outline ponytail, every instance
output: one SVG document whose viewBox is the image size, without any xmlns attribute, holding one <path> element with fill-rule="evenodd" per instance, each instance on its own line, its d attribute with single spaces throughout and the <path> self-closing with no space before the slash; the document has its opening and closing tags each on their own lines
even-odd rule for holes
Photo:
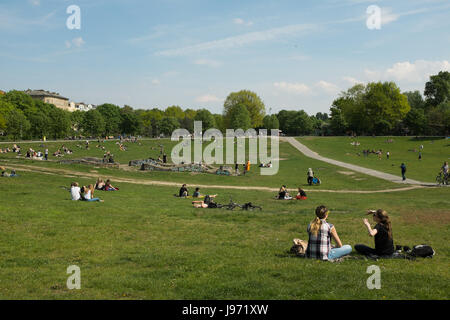
<svg viewBox="0 0 450 320">
<path fill-rule="evenodd" d="M 316 217 L 311 223 L 310 227 L 310 231 L 313 235 L 317 235 L 322 223 L 323 222 L 319 219 L 321 218 Z"/>
</svg>

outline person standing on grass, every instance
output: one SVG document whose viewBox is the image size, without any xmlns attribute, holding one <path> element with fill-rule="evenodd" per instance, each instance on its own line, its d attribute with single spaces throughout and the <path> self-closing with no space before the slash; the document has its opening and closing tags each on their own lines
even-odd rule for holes
<svg viewBox="0 0 450 320">
<path fill-rule="evenodd" d="M 402 180 L 405 181 L 406 179 L 405 172 L 406 174 L 406 166 L 403 162 L 400 167 L 401 169 L 402 176 Z"/>
<path fill-rule="evenodd" d="M 418 159 L 421 160 L 422 158 L 422 154 L 420 150 L 419 153 Z"/>
<path fill-rule="evenodd" d="M 390 153 L 391 152 L 387 151 L 386 156 L 387 156 L 387 160 L 389 160 Z"/>
<path fill-rule="evenodd" d="M 45 155 L 45 160 L 48 160 L 48 149 L 46 148 L 44 153 Z"/>
<path fill-rule="evenodd" d="M 235 166 L 235 174 L 238 175 L 239 175 L 238 163 L 236 161 Z"/>
<path fill-rule="evenodd" d="M 351 253 L 352 249 L 350 245 L 343 245 L 334 226 L 326 221 L 330 212 L 324 205 L 322 205 L 317 207 L 315 213 L 316 217 L 308 226 L 307 230 L 309 237 L 308 245 L 306 251 L 306 257 L 323 260 L 333 260 L 349 254 Z M 333 248 L 331 246 L 331 237 L 335 240 L 337 246 Z"/>
<path fill-rule="evenodd" d="M 373 219 L 376 224 L 374 228 L 372 229 L 367 219 L 363 219 L 363 223 L 367 228 L 369 235 L 374 238 L 375 242 L 375 249 L 369 247 L 365 245 L 359 244 L 355 244 L 355 250 L 360 253 L 364 255 L 391 256 L 394 252 L 394 248 L 392 232 L 392 228 L 390 219 L 386 211 L 381 209 L 376 210 L 378 211 L 370 210 L 366 213 L 373 216 Z"/>
</svg>

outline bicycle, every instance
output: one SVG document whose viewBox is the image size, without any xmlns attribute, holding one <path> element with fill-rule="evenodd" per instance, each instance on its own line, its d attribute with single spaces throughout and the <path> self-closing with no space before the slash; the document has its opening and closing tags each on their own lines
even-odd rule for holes
<svg viewBox="0 0 450 320">
<path fill-rule="evenodd" d="M 253 205 L 251 202 L 247 203 L 246 203 L 243 205 L 237 203 L 233 201 L 231 197 L 230 196 L 230 201 L 228 204 L 224 205 L 218 204 L 218 208 L 225 208 L 228 210 L 234 210 L 235 208 L 239 208 L 242 210 L 248 210 L 259 209 L 261 212 L 262 208 L 263 207 Z"/>
<path fill-rule="evenodd" d="M 441 172 L 437 175 L 436 180 L 436 182 L 438 186 L 444 185 L 448 185 L 449 183 L 448 179 L 448 175 L 446 175 Z"/>
</svg>

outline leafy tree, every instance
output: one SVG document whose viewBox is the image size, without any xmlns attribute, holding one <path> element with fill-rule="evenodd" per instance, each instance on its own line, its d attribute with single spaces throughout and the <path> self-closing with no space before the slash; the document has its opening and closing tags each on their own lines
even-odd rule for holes
<svg viewBox="0 0 450 320">
<path fill-rule="evenodd" d="M 51 121 L 49 116 L 42 112 L 35 111 L 35 112 L 30 113 L 27 117 L 30 123 L 30 136 L 32 137 L 41 138 L 44 136 L 48 136 L 50 132 L 50 123 Z"/>
<path fill-rule="evenodd" d="M 229 129 L 241 129 L 245 131 L 246 130 L 252 127 L 251 122 L 250 114 L 248 110 L 245 105 L 239 104 L 238 104 L 229 109 Z"/>
<path fill-rule="evenodd" d="M 417 135 L 423 134 L 427 123 L 427 120 L 425 116 L 424 111 L 422 108 L 412 108 L 408 113 L 403 121 L 412 134 Z"/>
<path fill-rule="evenodd" d="M 34 99 L 29 95 L 22 91 L 14 90 L 12 90 L 8 92 L 1 98 L 5 101 L 9 102 L 17 108 L 18 108 L 23 111 L 27 111 L 26 110 L 34 107 L 35 105 L 35 101 L 40 101 Z"/>
<path fill-rule="evenodd" d="M 240 90 L 242 91 L 230 93 L 226 99 L 224 103 L 224 111 L 225 125 L 228 126 L 233 127 L 232 122 L 232 112 L 233 108 L 239 105 L 246 107 L 250 117 L 251 121 L 251 127 L 256 128 L 263 124 L 263 118 L 265 114 L 265 105 L 256 93 L 246 90 Z"/>
<path fill-rule="evenodd" d="M 104 133 L 106 136 L 113 135 L 120 133 L 120 126 L 122 121 L 121 114 L 121 110 L 119 106 L 113 104 L 105 103 L 106 104 L 98 105 L 96 109 L 101 115 L 104 120 L 104 128 L 98 134 Z"/>
<path fill-rule="evenodd" d="M 330 129 L 333 135 L 341 135 L 345 134 L 346 131 L 348 126 L 345 119 L 344 118 L 341 109 L 338 107 L 332 106 L 330 109 L 331 114 L 330 115 Z"/>
<path fill-rule="evenodd" d="M 184 118 L 185 116 L 185 114 L 181 107 L 177 106 L 171 106 L 167 107 L 164 113 L 166 117 L 173 117 L 178 119 L 179 120 Z"/>
<path fill-rule="evenodd" d="M 219 114 L 215 114 L 213 115 L 215 120 L 216 128 L 222 132 L 225 133 L 226 128 L 224 123 L 224 119 L 223 115 Z"/>
<path fill-rule="evenodd" d="M 84 118 L 84 114 L 82 111 L 76 110 L 70 114 L 71 126 L 72 130 L 76 132 L 82 127 L 82 123 Z"/>
<path fill-rule="evenodd" d="M 263 127 L 268 130 L 273 129 L 278 129 L 280 128 L 279 121 L 276 115 L 266 115 L 263 120 Z M 270 131 L 268 131 L 268 134 L 270 134 Z"/>
<path fill-rule="evenodd" d="M 140 120 L 132 108 L 128 106 L 123 106 L 125 107 L 120 110 L 121 116 L 121 122 L 120 127 L 121 133 L 130 134 L 132 135 L 137 134 L 135 133 L 139 131 L 140 124 Z"/>
<path fill-rule="evenodd" d="M 179 122 L 177 118 L 173 117 L 163 117 L 160 122 L 160 132 L 167 136 L 171 136 L 172 132 L 176 129 L 179 128 Z"/>
<path fill-rule="evenodd" d="M 91 109 L 91 110 L 84 112 L 82 124 L 83 131 L 87 134 L 96 137 L 96 136 L 100 136 L 104 131 L 105 133 L 105 121 L 101 113 L 96 109 Z"/>
<path fill-rule="evenodd" d="M 430 80 L 425 85 L 424 95 L 425 97 L 427 107 L 437 106 L 443 103 L 450 101 L 450 72 L 442 71 L 437 74 L 439 75 L 434 75 L 430 76 Z"/>
<path fill-rule="evenodd" d="M 30 129 L 30 122 L 26 118 L 22 110 L 14 108 L 7 113 L 6 118 L 7 128 L 6 130 L 8 135 L 12 136 L 14 140 L 18 139 L 18 138 L 22 139 L 24 133 Z"/>
<path fill-rule="evenodd" d="M 407 97 L 409 105 L 411 106 L 411 109 L 423 109 L 425 106 L 425 102 L 421 94 L 417 89 L 416 91 L 412 91 L 404 92 L 403 94 Z"/>
<path fill-rule="evenodd" d="M 69 112 L 55 107 L 49 112 L 49 134 L 55 138 L 55 139 L 60 138 L 67 136 L 70 130 L 71 124 Z"/>
<path fill-rule="evenodd" d="M 213 116 L 211 112 L 205 109 L 201 109 L 197 111 L 197 112 L 194 119 L 196 121 L 202 121 L 202 125 L 203 131 L 205 131 L 210 128 L 215 128 L 216 125 L 214 116 Z"/>
<path fill-rule="evenodd" d="M 197 112 L 196 110 L 190 109 L 189 108 L 184 111 L 184 113 L 186 118 L 193 120 Z"/>
</svg>

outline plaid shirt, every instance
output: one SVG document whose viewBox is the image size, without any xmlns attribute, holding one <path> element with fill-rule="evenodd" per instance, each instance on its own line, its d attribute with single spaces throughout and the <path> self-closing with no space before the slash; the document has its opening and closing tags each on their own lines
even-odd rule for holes
<svg viewBox="0 0 450 320">
<path fill-rule="evenodd" d="M 329 223 L 324 220 L 321 220 L 322 224 L 316 236 L 310 232 L 311 224 L 309 224 L 307 230 L 309 234 L 309 238 L 308 245 L 306 252 L 306 257 L 311 258 L 324 260 L 328 260 L 328 255 L 331 249 L 331 244 L 330 240 L 331 236 L 331 230 L 333 225 Z"/>
</svg>

